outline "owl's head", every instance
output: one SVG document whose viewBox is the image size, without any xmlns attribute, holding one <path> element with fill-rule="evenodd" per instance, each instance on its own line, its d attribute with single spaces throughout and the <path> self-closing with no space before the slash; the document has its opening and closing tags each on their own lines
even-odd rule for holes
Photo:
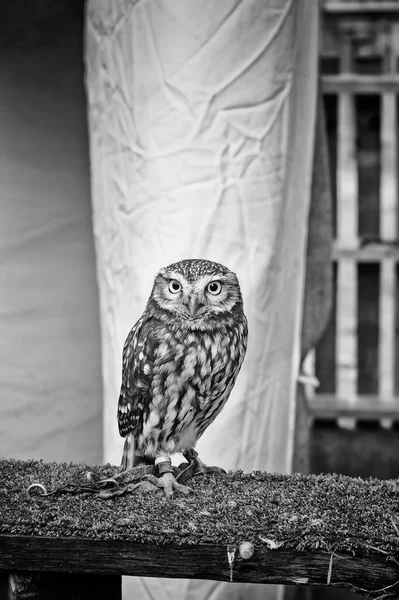
<svg viewBox="0 0 399 600">
<path fill-rule="evenodd" d="M 153 307 L 162 309 L 164 315 L 182 322 L 190 329 L 206 329 L 219 317 L 228 315 L 237 316 L 243 313 L 243 303 L 239 283 L 236 275 L 226 267 L 220 264 L 206 260 L 198 259 L 186 259 L 163 268 L 159 272 L 155 278 L 153 290 L 149 301 Z"/>
</svg>

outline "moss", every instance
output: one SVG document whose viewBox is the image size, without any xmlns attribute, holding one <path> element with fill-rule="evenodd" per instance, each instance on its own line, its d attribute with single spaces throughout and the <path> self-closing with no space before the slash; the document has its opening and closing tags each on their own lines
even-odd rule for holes
<svg viewBox="0 0 399 600">
<path fill-rule="evenodd" d="M 109 477 L 116 469 L 110 465 L 96 467 L 74 464 L 61 464 L 30 461 L 2 460 L 0 464 L 0 533 L 48 536 L 67 536 L 103 539 L 122 539 L 150 543 L 196 544 L 200 543 L 235 544 L 243 541 L 289 548 L 360 553 L 378 550 L 398 559 L 399 555 L 399 481 L 364 480 L 335 475 L 304 476 L 297 474 L 289 476 L 279 474 L 231 472 L 223 476 L 197 476 L 190 481 L 194 494 L 166 499 L 162 492 L 150 493 L 137 492 L 107 499 L 92 493 L 59 493 L 45 497 L 37 495 L 29 498 L 25 490 L 31 483 L 42 483 L 48 489 L 55 488 L 73 478 L 85 483 L 88 470 L 103 478 Z"/>
</svg>

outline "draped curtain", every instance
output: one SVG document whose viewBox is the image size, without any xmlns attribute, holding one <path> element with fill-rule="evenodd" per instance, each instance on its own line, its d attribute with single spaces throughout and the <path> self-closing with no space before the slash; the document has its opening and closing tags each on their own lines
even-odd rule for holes
<svg viewBox="0 0 399 600">
<path fill-rule="evenodd" d="M 305 0 L 180 0 L 137 1 L 89 0 L 87 8 L 85 60 L 92 177 L 92 203 L 100 302 L 104 396 L 104 459 L 115 463 L 120 461 L 122 442 L 117 432 L 116 408 L 121 376 L 121 350 L 127 333 L 143 311 L 155 274 L 160 267 L 184 258 L 206 258 L 223 263 L 236 272 L 241 283 L 249 326 L 249 345 L 246 360 L 228 404 L 197 445 L 202 461 L 229 469 L 291 471 L 293 460 L 296 386 L 300 360 L 300 340 L 317 100 L 318 3 Z M 242 587 L 208 582 L 136 579 L 124 588 L 134 590 L 134 598 L 241 598 Z M 252 587 L 250 597 L 264 597 L 265 587 Z"/>
</svg>

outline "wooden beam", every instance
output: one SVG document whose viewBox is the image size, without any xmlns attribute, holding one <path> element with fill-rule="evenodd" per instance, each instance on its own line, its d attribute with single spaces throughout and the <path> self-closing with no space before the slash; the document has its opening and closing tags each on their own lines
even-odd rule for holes
<svg viewBox="0 0 399 600">
<path fill-rule="evenodd" d="M 347 248 L 358 247 L 358 183 L 356 153 L 356 131 L 355 98 L 351 91 L 346 90 L 339 93 L 337 168 L 337 239 L 339 243 Z M 337 308 L 336 327 L 337 371 L 336 378 L 338 395 L 350 398 L 356 396 L 357 370 L 357 350 L 356 346 L 357 316 L 357 274 L 356 263 L 350 259 L 343 258 L 339 261 L 337 276 Z M 344 73 L 349 73 L 352 67 L 352 44 L 349 35 L 343 35 L 341 47 L 341 68 Z M 350 422 L 342 425 L 351 426 Z"/>
<path fill-rule="evenodd" d="M 399 88 L 394 91 L 388 91 L 383 94 L 382 100 L 380 133 L 381 155 L 381 170 L 380 187 L 381 209 L 380 237 L 386 241 L 395 241 L 398 237 L 398 199 L 398 175 L 397 170 L 398 166 L 397 111 L 397 95 Z M 399 55 L 399 22 L 390 23 L 390 28 L 385 36 L 384 57 L 384 72 L 388 75 L 397 75 L 397 62 Z"/>
<path fill-rule="evenodd" d="M 353 418 L 357 419 L 368 420 L 392 419 L 399 420 L 399 399 L 396 397 L 383 397 L 371 395 L 359 395 L 354 398 L 347 398 L 333 394 L 316 394 L 309 402 L 310 410 L 313 417 L 318 419 L 327 420 L 337 419 L 339 417 Z"/>
<path fill-rule="evenodd" d="M 119 474 L 117 480 L 111 478 L 116 468 L 110 465 L 96 466 L 2 460 L 0 467 L 0 573 L 3 571 L 2 600 L 9 600 L 10 580 L 20 573 L 57 574 L 61 583 L 68 574 L 96 577 L 129 575 L 266 583 L 347 586 L 363 592 L 376 592 L 399 581 L 397 487 L 394 481 L 371 481 L 333 475 L 270 474 L 257 471 L 245 474 L 239 471 L 191 478 L 192 494 L 167 499 L 162 492 L 145 493 L 135 488 L 139 472 Z"/>
<path fill-rule="evenodd" d="M 397 134 L 396 94 L 386 93 L 383 97 L 383 108 L 381 134 L 382 150 L 381 189 L 380 193 L 381 203 L 381 238 L 389 242 L 397 239 L 397 200 Z M 381 263 L 380 303 L 379 380 L 379 392 L 381 396 L 393 397 L 395 382 L 395 326 L 396 314 L 395 299 L 396 277 L 396 262 L 399 251 L 397 246 L 395 256 L 385 256 Z"/>
<path fill-rule="evenodd" d="M 109 600 L 121 600 L 122 596 L 121 575 L 100 575 L 53 572 L 9 571 L 0 571 L 0 600 L 55 600 L 98 600 L 103 597 Z"/>
<path fill-rule="evenodd" d="M 380 236 L 385 241 L 393 241 L 397 239 L 397 196 L 398 192 L 397 177 L 397 164 L 398 160 L 397 145 L 397 109 L 396 93 L 387 92 L 383 94 L 382 102 L 381 129 L 380 135 L 381 139 L 381 178 L 380 185 L 381 207 L 381 225 Z"/>
<path fill-rule="evenodd" d="M 337 285 L 336 341 L 337 360 L 336 389 L 338 395 L 355 399 L 357 391 L 357 265 L 352 259 L 341 259 L 338 266 Z M 341 422 L 342 426 L 353 427 L 355 423 L 345 422 Z"/>
<path fill-rule="evenodd" d="M 374 241 L 371 241 L 363 246 L 359 246 L 350 248 L 346 247 L 338 240 L 333 243 L 332 257 L 334 261 L 339 261 L 342 259 L 353 260 L 351 261 L 372 263 L 377 262 L 383 262 L 389 259 L 395 262 L 399 261 L 399 241 L 392 244 Z"/>
<path fill-rule="evenodd" d="M 385 554 L 372 549 L 360 557 L 342 553 L 338 555 L 321 550 L 312 552 L 283 549 L 272 550 L 266 547 L 256 547 L 252 555 L 246 559 L 241 556 L 239 547 L 220 545 L 162 545 L 140 544 L 122 540 L 101 540 L 0 535 L 0 569 L 6 570 L 17 569 L 55 573 L 59 576 L 61 572 L 96 574 L 110 573 L 135 576 L 188 578 L 238 582 L 325 585 L 350 588 L 361 593 L 394 585 L 399 580 L 399 565 L 393 561 L 387 561 Z"/>
<path fill-rule="evenodd" d="M 362 75 L 354 73 L 343 73 L 336 75 L 326 75 L 322 76 L 322 89 L 324 94 L 338 93 L 345 92 L 355 94 L 373 94 L 394 93 L 398 93 L 399 87 L 399 74 L 369 75 Z"/>
<path fill-rule="evenodd" d="M 394 342 L 395 346 L 394 355 L 395 364 L 398 364 L 399 358 L 399 267 L 396 263 L 395 284 L 395 296 L 394 294 L 396 311 L 395 318 L 395 331 Z M 399 369 L 395 369 L 395 386 L 394 390 L 396 396 L 399 396 Z"/>
<path fill-rule="evenodd" d="M 355 97 L 350 89 L 340 90 L 339 96 L 337 136 L 338 134 L 337 151 L 337 239 L 348 248 L 357 246 L 358 220 L 358 184 L 356 150 L 356 122 Z M 349 75 L 352 67 L 352 41 L 348 35 L 343 35 L 341 45 L 341 67 L 345 75 Z"/>
<path fill-rule="evenodd" d="M 379 321 L 379 342 L 378 346 L 379 350 L 379 395 L 383 397 L 388 397 L 393 399 L 395 384 L 395 343 L 396 311 L 395 302 L 396 280 L 396 262 L 392 259 L 386 259 L 381 263 L 380 280 Z M 393 401 L 398 404 L 399 398 Z"/>
<path fill-rule="evenodd" d="M 382 108 L 380 138 L 381 142 L 381 164 L 380 197 L 381 210 L 380 237 L 386 242 L 395 242 L 398 237 L 398 225 L 397 221 L 398 207 L 398 176 L 397 169 L 398 165 L 397 132 L 397 95 L 392 92 L 385 92 L 382 98 Z M 380 284 L 379 347 L 379 396 L 393 397 L 395 388 L 395 345 L 396 311 L 395 301 L 396 289 L 396 262 L 394 257 L 386 257 L 381 264 Z M 384 68 L 387 73 L 396 73 L 396 66 L 398 50 L 398 38 L 399 32 L 398 23 L 392 23 L 387 40 L 384 56 Z"/>
</svg>

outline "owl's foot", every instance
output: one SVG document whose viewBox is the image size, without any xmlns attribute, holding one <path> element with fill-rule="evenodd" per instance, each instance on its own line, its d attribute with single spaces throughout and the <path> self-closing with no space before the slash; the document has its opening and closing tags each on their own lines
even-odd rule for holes
<svg viewBox="0 0 399 600">
<path fill-rule="evenodd" d="M 146 488 L 142 491 L 155 491 L 162 488 L 167 498 L 173 498 L 173 492 L 177 491 L 185 495 L 187 495 L 193 492 L 191 488 L 178 482 L 173 473 L 168 472 L 159 477 L 155 477 L 151 475 L 147 475 L 145 481 L 141 482 Z M 153 489 L 148 488 L 149 483 Z"/>
<path fill-rule="evenodd" d="M 160 456 L 155 459 L 155 465 L 158 471 L 159 477 L 154 477 L 150 475 L 145 477 L 146 480 L 151 482 L 155 486 L 163 489 L 167 498 L 172 498 L 174 489 L 175 490 L 186 495 L 192 492 L 190 488 L 178 482 L 174 475 L 173 469 L 171 464 L 171 460 L 169 456 Z"/>
<path fill-rule="evenodd" d="M 184 458 L 188 461 L 189 465 L 180 465 L 180 472 L 177 478 L 178 481 L 184 483 L 188 481 L 192 477 L 201 474 L 215 474 L 222 475 L 226 473 L 225 469 L 215 466 L 210 466 L 206 465 L 200 460 L 196 451 L 192 448 L 183 453 Z"/>
<path fill-rule="evenodd" d="M 102 484 L 114 482 L 117 486 L 110 489 L 103 489 L 99 495 L 103 498 L 110 498 L 134 492 L 149 493 L 157 492 L 162 488 L 167 498 L 172 498 L 174 490 L 186 495 L 193 492 L 191 488 L 178 482 L 172 471 L 165 472 L 158 477 L 154 474 L 158 471 L 154 465 L 150 466 L 141 465 L 115 474 L 112 478 L 103 481 Z"/>
</svg>

